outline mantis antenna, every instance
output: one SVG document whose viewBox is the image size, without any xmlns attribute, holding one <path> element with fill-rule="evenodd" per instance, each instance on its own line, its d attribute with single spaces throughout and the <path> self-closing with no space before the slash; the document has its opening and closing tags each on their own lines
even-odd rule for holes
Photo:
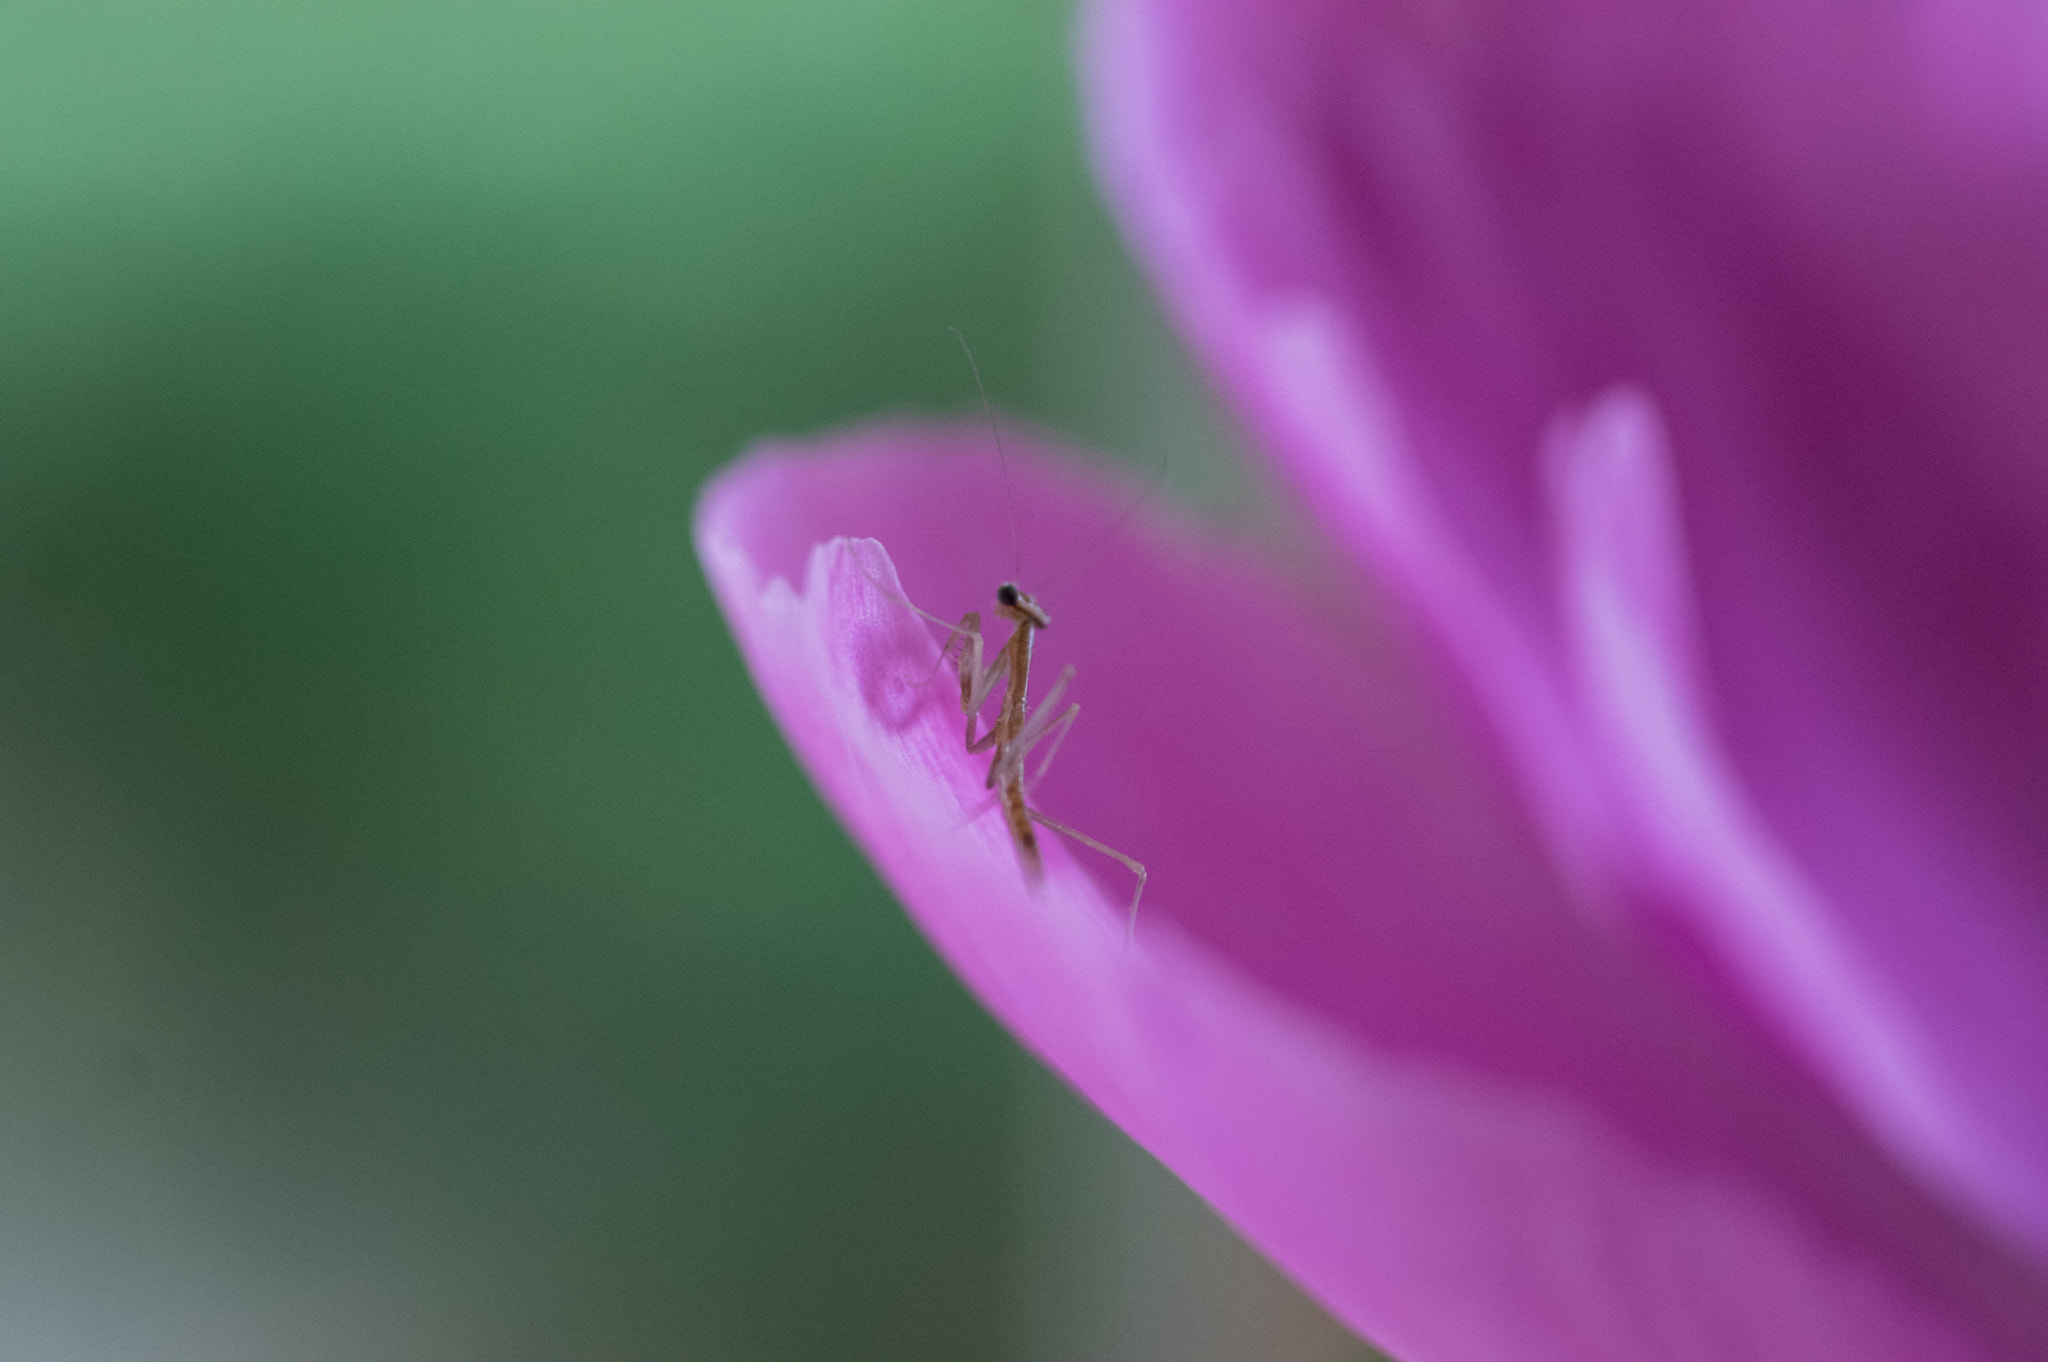
<svg viewBox="0 0 2048 1362">
<path fill-rule="evenodd" d="M 997 453 L 1003 486 L 1003 498 L 1012 552 L 1012 577 L 1021 577 L 1021 562 L 1014 500 L 1008 476 L 1007 461 L 1000 434 L 977 362 L 964 335 L 957 326 L 949 325 L 947 329 L 955 336 L 967 358 Z"/>
</svg>

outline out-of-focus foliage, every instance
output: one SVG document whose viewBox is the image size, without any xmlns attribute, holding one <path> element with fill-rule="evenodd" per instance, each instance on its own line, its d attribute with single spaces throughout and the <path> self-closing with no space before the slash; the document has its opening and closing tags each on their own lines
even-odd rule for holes
<svg viewBox="0 0 2048 1362">
<path fill-rule="evenodd" d="M 1062 4 L 1015 2 L 199 3 L 10 6 L 0 50 L 0 993 L 0 1352 L 12 1357 L 433 1357 L 972 1358 L 997 1351 L 1004 1301 L 1005 1042 L 939 968 L 799 780 L 714 617 L 686 537 L 695 486 L 749 439 L 912 405 L 956 409 L 972 390 L 944 325 L 966 327 L 999 396 L 1027 367 L 1042 158 L 1069 136 Z"/>
</svg>

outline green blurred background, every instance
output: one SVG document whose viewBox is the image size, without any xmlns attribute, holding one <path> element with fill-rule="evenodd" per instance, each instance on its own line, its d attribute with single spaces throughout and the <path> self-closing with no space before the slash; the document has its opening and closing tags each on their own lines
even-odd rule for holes
<svg viewBox="0 0 2048 1362">
<path fill-rule="evenodd" d="M 1170 448 L 1178 491 L 1213 504 L 1243 500 L 1248 482 L 1092 199 L 1076 138 L 1065 4 L 1052 0 L 753 0 L 743 3 L 5 2 L 0 40 L 0 1357 L 37 1358 L 1332 1358 L 1358 1355 L 1342 1335 L 1013 1046 L 940 967 L 808 788 L 748 685 L 688 548 L 695 488 L 750 441 L 898 409 L 960 410 L 973 389 L 946 325 L 968 332 L 997 401 L 1147 463 Z"/>
</svg>

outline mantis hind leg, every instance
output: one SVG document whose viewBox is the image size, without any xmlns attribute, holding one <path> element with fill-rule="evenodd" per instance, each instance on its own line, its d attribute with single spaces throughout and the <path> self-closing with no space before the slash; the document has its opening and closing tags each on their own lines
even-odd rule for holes
<svg viewBox="0 0 2048 1362">
<path fill-rule="evenodd" d="M 1127 946 L 1133 938 L 1139 905 L 1147 878 L 1147 868 L 1134 858 L 1103 843 L 1072 827 L 1051 818 L 1036 809 L 1027 809 L 1029 818 L 1048 830 L 1080 843 L 1121 863 L 1136 876 L 1136 884 L 1128 912 L 1125 942 Z"/>
</svg>

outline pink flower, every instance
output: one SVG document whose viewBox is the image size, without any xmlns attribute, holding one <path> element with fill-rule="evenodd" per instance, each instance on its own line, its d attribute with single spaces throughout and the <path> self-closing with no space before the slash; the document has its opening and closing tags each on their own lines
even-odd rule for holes
<svg viewBox="0 0 2048 1362">
<path fill-rule="evenodd" d="M 1407 1361 L 2048 1358 L 2048 153 L 2047 24 L 2022 7 L 1497 5 L 1106 0 L 1089 24 L 1089 77 L 1104 179 L 1187 333 L 1354 566 L 1388 584 L 1426 630 L 1379 626 L 1349 584 L 1293 577 L 1153 507 L 1104 541 L 1060 590 L 1026 579 L 1050 612 L 1034 695 L 1070 660 L 1084 713 L 1036 798 L 1054 815 L 1147 862 L 1153 874 L 1135 944 L 1123 943 L 1124 871 L 1048 837 L 1046 885 L 1034 894 L 985 795 L 934 629 L 904 606 L 987 616 L 1014 559 L 983 432 L 894 425 L 754 453 L 704 493 L 698 549 L 770 706 L 824 792 L 946 958 L 1011 1028 L 1347 1321 Z M 1010 478 L 1024 568 L 1051 566 L 1114 518 L 1130 493 L 1014 432 Z"/>
</svg>

